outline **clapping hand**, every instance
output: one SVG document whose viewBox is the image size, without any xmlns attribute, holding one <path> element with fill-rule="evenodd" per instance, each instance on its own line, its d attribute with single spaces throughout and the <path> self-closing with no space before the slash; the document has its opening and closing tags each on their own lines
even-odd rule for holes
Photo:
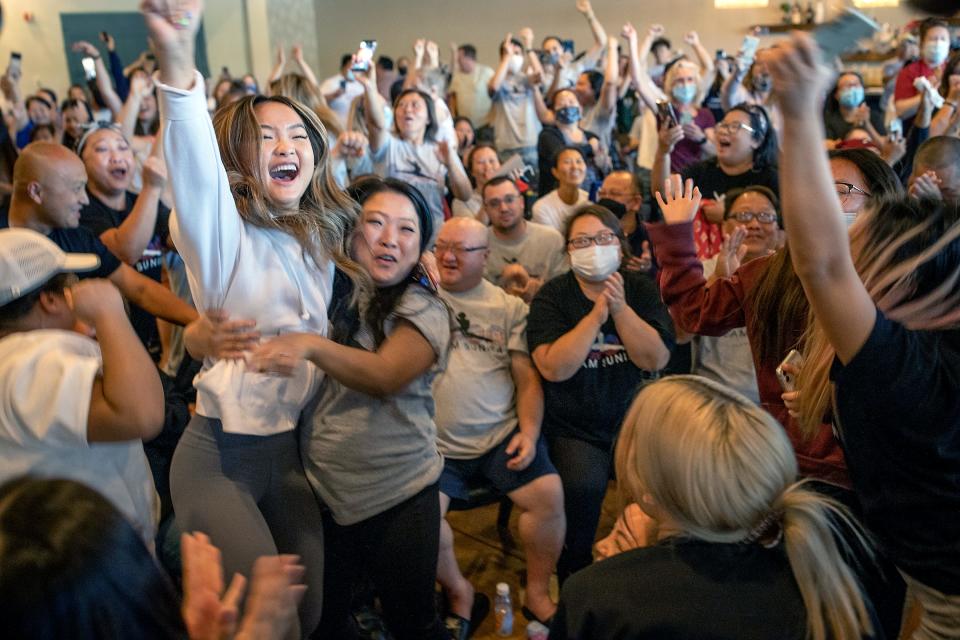
<svg viewBox="0 0 960 640">
<path fill-rule="evenodd" d="M 910 195 L 919 199 L 942 200 L 943 198 L 940 189 L 941 180 L 934 171 L 927 171 L 912 180 L 909 189 Z"/>
</svg>

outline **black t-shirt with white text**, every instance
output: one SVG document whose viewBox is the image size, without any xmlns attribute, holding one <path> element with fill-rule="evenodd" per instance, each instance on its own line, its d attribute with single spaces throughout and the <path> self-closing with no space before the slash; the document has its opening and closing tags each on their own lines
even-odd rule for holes
<svg viewBox="0 0 960 640">
<path fill-rule="evenodd" d="M 619 336 L 613 318 L 609 317 L 600 330 L 585 361 L 571 378 L 561 382 L 543 381 L 545 408 L 543 426 L 544 434 L 576 438 L 605 447 L 612 446 L 629 405 L 643 382 L 656 378 L 656 373 L 642 370 L 631 361 Z M 531 355 L 538 346 L 554 342 L 572 329 L 592 310 L 594 303 L 585 296 L 572 271 L 546 282 L 531 303 L 527 326 L 528 347 Z M 644 275 L 622 271 L 626 304 L 641 318 L 656 330 L 669 350 L 673 345 L 672 322 L 653 281 Z"/>
<path fill-rule="evenodd" d="M 761 169 L 752 169 L 737 175 L 729 175 L 723 172 L 715 157 L 689 166 L 681 172 L 684 179 L 692 179 L 705 199 L 715 199 L 715 195 L 721 196 L 731 189 L 742 188 L 755 185 L 761 185 L 769 188 L 779 197 L 778 173 L 775 167 L 769 167 Z"/>
<path fill-rule="evenodd" d="M 123 210 L 117 210 L 110 207 L 88 191 L 89 203 L 80 210 L 80 225 L 88 229 L 98 236 L 111 229 L 119 227 L 133 209 L 138 195 L 130 192 L 125 193 L 125 206 Z M 163 253 L 169 232 L 168 227 L 169 209 L 159 202 L 156 223 L 153 234 L 142 256 L 134 266 L 138 272 L 158 282 L 161 282 Z M 155 317 L 136 305 L 130 304 L 130 322 L 147 349 L 154 355 L 158 355 L 160 348 L 159 336 Z"/>
</svg>

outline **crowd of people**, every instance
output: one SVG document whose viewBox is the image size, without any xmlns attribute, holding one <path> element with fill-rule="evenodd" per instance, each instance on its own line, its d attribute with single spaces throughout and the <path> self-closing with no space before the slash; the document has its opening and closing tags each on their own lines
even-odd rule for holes
<svg viewBox="0 0 960 640">
<path fill-rule="evenodd" d="M 861 75 L 823 57 L 812 37 L 794 33 L 765 48 L 712 57 L 695 31 L 675 49 L 661 25 L 609 35 L 588 0 L 575 0 L 593 39 L 579 55 L 572 41 L 522 27 L 502 38 L 496 69 L 480 64 L 474 44 L 452 44 L 446 64 L 435 41 L 418 39 L 409 55 L 370 61 L 345 53 L 335 76 L 319 80 L 298 47 L 280 47 L 269 78 L 203 78 L 194 65 L 202 2 L 143 0 L 150 49 L 126 68 L 109 33 L 72 46 L 97 69 L 88 84 L 24 95 L 20 69 L 12 65 L 0 79 L 6 107 L 0 137 L 0 527 L 0 621 L 11 638 L 470 638 L 490 604 L 462 572 L 447 514 L 483 493 L 513 507 L 526 567 L 523 615 L 550 628 L 550 638 L 959 638 L 960 622 L 960 52 L 948 22 L 933 17 L 902 26 L 881 90 L 868 92 Z M 604 498 L 615 485 L 627 503 L 610 536 L 596 546 Z"/>
</svg>

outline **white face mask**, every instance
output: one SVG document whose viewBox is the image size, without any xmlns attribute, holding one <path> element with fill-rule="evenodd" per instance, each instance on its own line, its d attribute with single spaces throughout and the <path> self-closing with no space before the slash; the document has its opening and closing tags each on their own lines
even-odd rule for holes
<svg viewBox="0 0 960 640">
<path fill-rule="evenodd" d="M 522 55 L 518 54 L 514 54 L 510 57 L 508 70 L 513 73 L 520 73 L 523 69 L 524 63 L 524 59 Z"/>
<path fill-rule="evenodd" d="M 853 224 L 857 217 L 857 212 L 851 213 L 844 212 L 843 214 L 846 226 L 848 228 Z"/>
<path fill-rule="evenodd" d="M 570 254 L 571 267 L 575 274 L 586 280 L 596 282 L 604 280 L 618 270 L 621 261 L 619 244 L 601 246 L 593 245 L 580 249 L 574 249 Z"/>
</svg>

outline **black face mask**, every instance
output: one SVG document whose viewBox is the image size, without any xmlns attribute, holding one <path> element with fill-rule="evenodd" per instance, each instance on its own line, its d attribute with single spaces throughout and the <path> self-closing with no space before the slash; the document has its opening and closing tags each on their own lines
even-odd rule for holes
<svg viewBox="0 0 960 640">
<path fill-rule="evenodd" d="M 611 199 L 605 198 L 598 201 L 597 205 L 604 207 L 611 211 L 618 219 L 622 220 L 627 213 L 626 205 Z"/>
<path fill-rule="evenodd" d="M 407 72 L 407 67 L 405 66 L 398 66 L 397 68 L 399 76 L 404 77 L 402 76 L 406 76 Z"/>
</svg>

